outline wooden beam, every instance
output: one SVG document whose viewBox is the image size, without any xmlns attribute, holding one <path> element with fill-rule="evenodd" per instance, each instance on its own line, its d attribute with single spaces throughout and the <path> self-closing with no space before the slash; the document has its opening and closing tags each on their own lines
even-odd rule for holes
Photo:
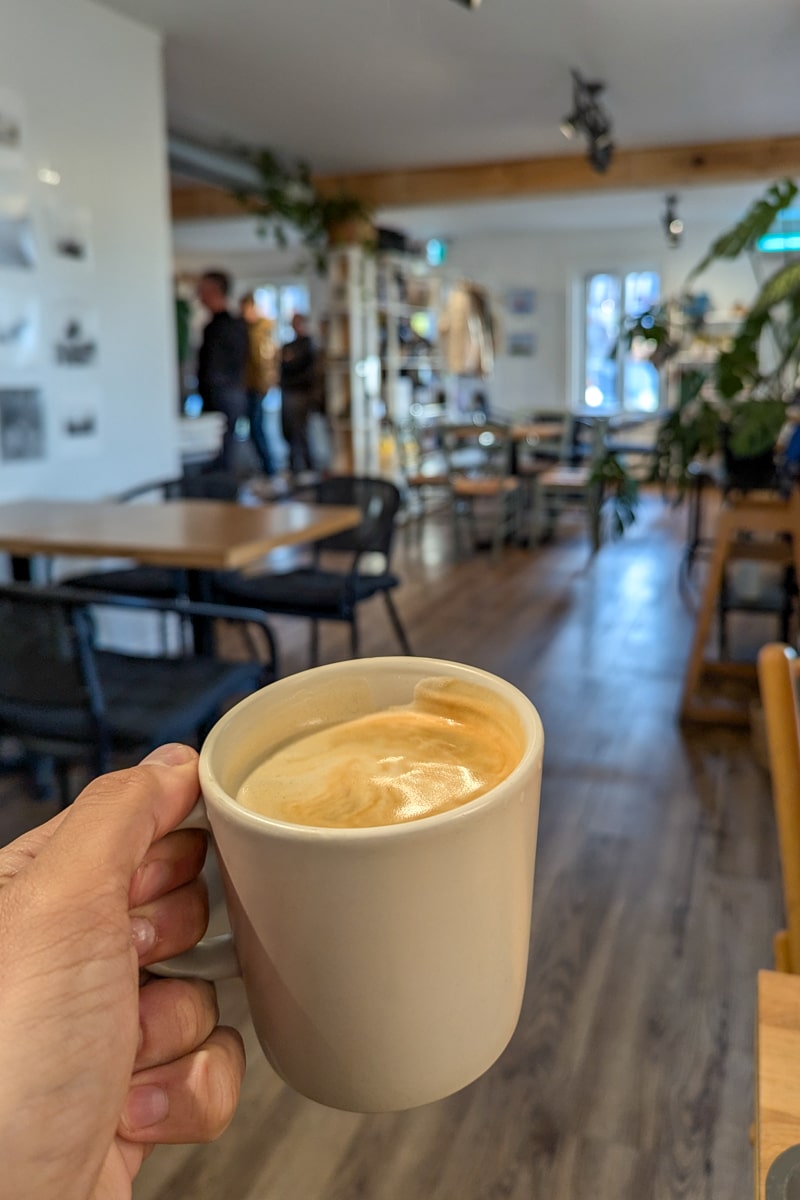
<svg viewBox="0 0 800 1200">
<path fill-rule="evenodd" d="M 573 192 L 732 183 L 800 174 L 800 136 L 618 150 L 608 171 L 602 175 L 593 170 L 583 155 L 562 155 L 520 160 L 318 176 L 315 181 L 322 191 L 331 194 L 342 191 L 359 196 L 369 209 L 449 203 Z M 201 185 L 174 189 L 172 194 L 173 218 L 178 220 L 241 215 L 242 207 L 224 191 Z"/>
<path fill-rule="evenodd" d="M 221 218 L 240 217 L 248 211 L 235 197 L 225 190 L 211 185 L 197 184 L 173 187 L 171 193 L 171 207 L 173 220 L 200 220 L 212 218 Z"/>
<path fill-rule="evenodd" d="M 593 170 L 584 156 L 566 155 L 521 160 L 321 177 L 317 182 L 327 191 L 342 190 L 356 194 L 371 208 L 418 205 L 582 191 L 645 188 L 745 181 L 800 174 L 800 136 L 743 141 L 617 150 L 610 169 L 603 175 Z"/>
</svg>

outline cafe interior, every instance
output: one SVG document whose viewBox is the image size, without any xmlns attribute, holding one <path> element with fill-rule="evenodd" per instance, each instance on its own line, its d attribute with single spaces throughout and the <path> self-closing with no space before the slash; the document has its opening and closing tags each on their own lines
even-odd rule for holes
<svg viewBox="0 0 800 1200">
<path fill-rule="evenodd" d="M 299 0 L 278 7 L 236 0 L 4 0 L 0 63 L 0 847 L 55 816 L 93 776 L 134 763 L 162 741 L 200 743 L 219 715 L 245 695 L 318 664 L 410 654 L 472 665 L 510 682 L 536 705 L 545 743 L 527 979 L 519 1022 L 508 1046 L 484 1075 L 447 1098 L 406 1111 L 362 1114 L 322 1106 L 290 1089 L 260 1054 L 240 982 L 218 984 L 222 1021 L 240 1030 L 249 1060 L 237 1116 L 214 1144 L 159 1146 L 134 1181 L 134 1200 L 577 1200 L 784 1197 L 800 1135 L 800 823 L 798 409 L 800 394 L 800 137 L 797 126 L 800 19 L 790 0 L 717 4 L 501 0 Z M 230 311 L 251 293 L 274 361 L 250 408 L 229 419 L 204 399 L 197 363 L 208 317 L 197 290 L 208 270 L 230 278 Z M 280 375 L 296 317 L 305 318 L 314 351 L 314 395 L 305 410 L 308 461 L 295 460 Z M 208 865 L 212 931 L 227 927 L 219 875 Z M 268 471 L 252 432 L 257 422 L 268 447 Z"/>
</svg>

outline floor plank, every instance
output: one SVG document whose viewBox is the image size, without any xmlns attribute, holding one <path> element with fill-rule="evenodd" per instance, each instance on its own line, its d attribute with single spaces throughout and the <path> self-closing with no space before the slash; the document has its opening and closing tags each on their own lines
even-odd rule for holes
<svg viewBox="0 0 800 1200">
<path fill-rule="evenodd" d="M 752 1038 L 756 969 L 770 962 L 771 935 L 781 920 L 777 857 L 768 783 L 745 731 L 680 726 L 675 720 L 693 620 L 676 583 L 685 516 L 647 495 L 636 527 L 592 559 L 583 527 L 565 519 L 553 544 L 533 550 L 509 548 L 497 566 L 484 553 L 453 564 L 447 523 L 428 520 L 420 536 L 400 537 L 396 565 L 405 581 L 397 602 L 417 653 L 474 663 L 505 676 L 531 696 L 541 710 L 547 737 L 529 975 L 520 1024 L 505 1054 L 483 1078 L 451 1099 L 407 1113 L 368 1117 L 332 1112 L 296 1096 L 280 1084 L 259 1054 L 237 984 L 221 987 L 222 1014 L 244 1030 L 250 1057 L 242 1104 L 230 1130 L 215 1146 L 162 1148 L 147 1162 L 135 1190 L 135 1200 L 523 1200 L 727 1199 L 748 1193 L 751 1154 L 747 1131 L 752 1112 Z M 0 836 L 4 841 L 50 815 L 53 807 L 32 801 L 24 777 L 0 779 Z M 395 653 L 397 647 L 379 601 L 363 618 L 363 654 Z M 301 621 L 277 620 L 286 672 L 305 666 L 308 634 Z M 325 629 L 322 650 L 327 661 L 349 655 L 345 629 Z"/>
</svg>

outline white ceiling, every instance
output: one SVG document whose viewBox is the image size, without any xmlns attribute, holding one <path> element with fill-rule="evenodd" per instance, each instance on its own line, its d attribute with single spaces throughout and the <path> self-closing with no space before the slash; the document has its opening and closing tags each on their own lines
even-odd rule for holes
<svg viewBox="0 0 800 1200">
<path fill-rule="evenodd" d="M 474 13 L 446 0 L 154 0 L 100 0 L 105 6 L 162 30 L 165 34 L 168 111 L 172 129 L 203 138 L 268 146 L 306 158 L 317 172 L 516 158 L 569 150 L 557 127 L 570 105 L 570 67 L 608 82 L 607 100 L 619 146 L 677 143 L 797 133 L 800 110 L 800 10 L 795 0 L 540 0 L 486 0 Z"/>
</svg>

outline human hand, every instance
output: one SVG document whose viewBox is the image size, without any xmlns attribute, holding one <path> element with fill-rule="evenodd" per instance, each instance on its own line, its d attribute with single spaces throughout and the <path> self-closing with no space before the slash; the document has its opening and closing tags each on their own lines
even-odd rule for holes
<svg viewBox="0 0 800 1200">
<path fill-rule="evenodd" d="M 234 1113 L 244 1068 L 244 1052 L 237 1032 L 219 1027 L 214 988 L 207 983 L 155 978 L 140 986 L 140 968 L 190 948 L 204 934 L 208 901 L 199 874 L 205 854 L 205 835 L 192 831 L 171 832 L 189 812 L 198 795 L 197 756 L 189 747 L 173 745 L 155 751 L 139 766 L 95 779 L 68 810 L 0 851 L 0 1177 L 0 1195 L 25 1200 L 130 1200 L 132 1180 L 155 1143 L 208 1141 L 222 1133 Z"/>
</svg>

